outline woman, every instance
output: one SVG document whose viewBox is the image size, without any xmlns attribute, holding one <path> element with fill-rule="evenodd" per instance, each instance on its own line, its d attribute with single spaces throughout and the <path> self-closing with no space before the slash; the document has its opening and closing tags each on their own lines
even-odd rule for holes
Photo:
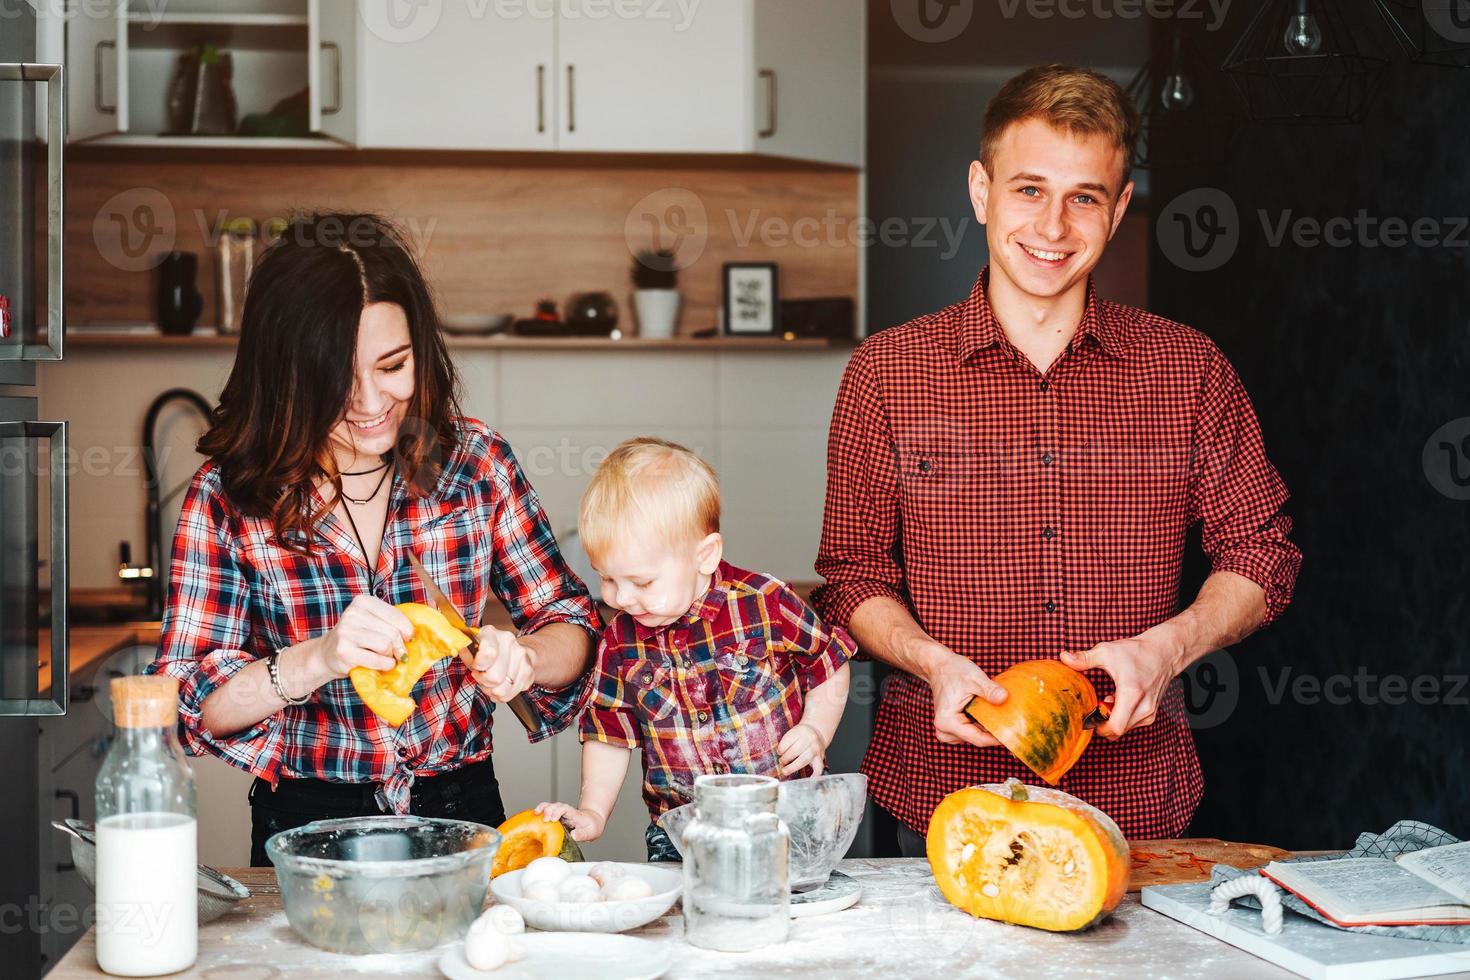
<svg viewBox="0 0 1470 980">
<path fill-rule="evenodd" d="M 375 216 L 320 214 L 296 220 L 264 255 L 248 287 L 237 359 L 200 450 L 209 459 L 192 480 L 176 533 L 159 657 L 149 669 L 179 678 L 181 727 L 190 753 L 210 752 L 252 773 L 252 866 L 267 865 L 263 842 L 272 834 L 316 819 L 396 812 L 500 823 L 505 815 L 491 761 L 492 706 L 525 691 L 540 721 L 533 742 L 565 728 L 578 705 L 599 621 L 594 603 L 560 555 L 545 515 L 505 441 L 481 422 L 458 416 L 457 383 L 426 283 L 397 234 Z M 477 656 L 435 662 L 413 692 L 419 707 L 400 728 L 391 728 L 367 710 L 346 677 L 350 668 L 390 669 L 414 631 L 395 603 L 429 601 L 406 556 L 413 551 L 460 612 L 472 620 L 492 596 L 505 603 L 519 634 L 485 628 Z"/>
</svg>

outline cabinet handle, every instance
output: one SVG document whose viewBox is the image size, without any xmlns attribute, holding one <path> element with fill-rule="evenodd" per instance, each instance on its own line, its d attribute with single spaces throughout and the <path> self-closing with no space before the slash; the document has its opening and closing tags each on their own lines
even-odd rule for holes
<svg viewBox="0 0 1470 980">
<path fill-rule="evenodd" d="M 545 89 L 546 65 L 537 65 L 537 132 L 544 134 L 546 130 L 545 107 Z"/>
<path fill-rule="evenodd" d="M 116 41 L 104 40 L 97 43 L 94 49 L 94 106 L 98 112 L 115 115 L 117 107 L 115 102 L 109 105 L 103 103 L 103 89 L 102 52 L 104 48 L 113 49 L 115 59 Z"/>
<path fill-rule="evenodd" d="M 69 800 L 71 809 L 71 819 L 80 821 L 80 795 L 75 791 L 63 789 L 55 789 L 54 794 L 56 800 Z M 75 870 L 75 864 L 69 860 L 64 862 L 58 862 L 55 869 L 59 872 L 66 872 Z"/>
<path fill-rule="evenodd" d="M 324 51 L 330 50 L 334 57 L 334 103 L 329 106 L 323 105 L 320 111 L 324 114 L 334 114 L 340 111 L 342 107 L 342 60 L 340 46 L 334 42 L 320 42 L 320 46 Z"/>
<path fill-rule="evenodd" d="M 763 69 L 759 71 L 759 77 L 767 81 L 767 127 L 758 133 L 759 138 L 771 138 L 776 134 L 778 126 L 778 109 L 777 78 L 775 70 Z"/>
<path fill-rule="evenodd" d="M 575 133 L 576 129 L 575 71 L 575 65 L 568 65 L 567 73 L 568 79 L 568 133 Z"/>
</svg>

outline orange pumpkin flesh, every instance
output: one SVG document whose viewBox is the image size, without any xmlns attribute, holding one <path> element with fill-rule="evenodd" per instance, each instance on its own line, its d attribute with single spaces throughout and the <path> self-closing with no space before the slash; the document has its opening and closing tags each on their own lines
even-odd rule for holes
<svg viewBox="0 0 1470 980">
<path fill-rule="evenodd" d="M 941 893 L 952 905 L 974 916 L 1053 931 L 1081 930 L 1103 919 L 1118 905 L 1127 889 L 1130 862 L 1128 846 L 1116 824 L 1101 811 L 1061 791 L 1024 786 L 1013 779 L 1004 785 L 992 784 L 959 790 L 944 799 L 931 817 L 926 843 L 928 859 Z"/>
<path fill-rule="evenodd" d="M 549 856 L 559 856 L 568 861 L 579 862 L 583 857 L 579 847 L 559 821 L 549 821 L 533 810 L 527 810 L 510 817 L 496 829 L 503 837 L 492 864 L 491 877 L 521 869 L 536 859 Z"/>
<path fill-rule="evenodd" d="M 354 667 L 348 672 L 351 683 L 366 706 L 390 726 L 399 727 L 416 710 L 416 703 L 409 695 L 419 680 L 437 660 L 454 655 L 471 644 L 471 639 L 453 627 L 443 615 L 431 607 L 417 603 L 404 603 L 397 606 L 415 627 L 414 636 L 406 642 L 407 655 L 391 669 L 380 671 L 364 667 Z"/>
<path fill-rule="evenodd" d="M 1107 707 L 1100 705 L 1094 688 L 1086 676 L 1056 660 L 1036 660 L 1019 663 L 992 678 L 1009 693 L 1006 701 L 997 705 L 977 696 L 964 708 L 967 715 L 986 730 L 1048 784 L 1055 786 L 1081 755 L 1092 739 L 1092 731 L 1083 726 L 1084 720 L 1095 711 L 1106 717 Z"/>
</svg>

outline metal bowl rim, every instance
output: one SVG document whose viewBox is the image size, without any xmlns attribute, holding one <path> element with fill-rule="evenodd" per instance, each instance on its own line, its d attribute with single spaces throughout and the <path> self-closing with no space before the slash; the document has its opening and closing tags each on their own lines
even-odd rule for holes
<svg viewBox="0 0 1470 980">
<path fill-rule="evenodd" d="M 405 815 L 382 815 L 321 820 L 276 833 L 266 840 L 265 848 L 268 857 L 278 873 L 294 874 L 307 873 L 343 877 L 350 875 L 360 877 L 422 877 L 461 869 L 477 860 L 492 858 L 504 838 L 495 828 L 472 821 Z M 368 861 L 301 856 L 286 852 L 281 839 L 364 825 L 400 829 L 414 826 L 433 825 L 477 828 L 488 835 L 484 842 L 456 853 L 434 857 L 376 861 Z"/>
</svg>

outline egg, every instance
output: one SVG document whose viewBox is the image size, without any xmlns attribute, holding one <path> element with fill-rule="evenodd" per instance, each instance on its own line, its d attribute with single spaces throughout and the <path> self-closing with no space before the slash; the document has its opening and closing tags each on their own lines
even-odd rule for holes
<svg viewBox="0 0 1470 980">
<path fill-rule="evenodd" d="M 606 901 L 637 901 L 648 897 L 653 894 L 652 886 L 645 880 L 638 877 L 628 876 L 616 879 L 604 886 L 602 890 L 603 896 Z"/>
<path fill-rule="evenodd" d="M 512 937 L 498 929 L 488 916 L 482 916 L 471 925 L 465 939 L 464 955 L 467 962 L 477 970 L 492 971 L 519 958 L 519 945 Z"/>
<path fill-rule="evenodd" d="M 557 885 L 572 874 L 572 868 L 568 862 L 558 857 L 548 856 L 532 860 L 522 872 L 521 883 L 523 890 L 537 882 L 544 881 Z"/>
<path fill-rule="evenodd" d="M 590 866 L 587 872 L 588 876 L 602 888 L 606 889 L 608 885 L 624 876 L 624 872 L 617 864 L 610 862 L 599 862 Z"/>
<path fill-rule="evenodd" d="M 519 911 L 508 905 L 494 905 L 480 916 L 480 920 L 489 920 L 499 931 L 508 935 L 520 934 L 525 932 L 526 926 L 524 919 Z"/>
<path fill-rule="evenodd" d="M 573 875 L 563 880 L 558 887 L 558 898 L 561 902 L 582 904 L 602 901 L 602 893 L 596 882 L 586 875 Z"/>
<path fill-rule="evenodd" d="M 559 892 L 557 884 L 547 881 L 538 881 L 522 888 L 522 896 L 527 900 L 550 904 L 554 904 L 559 901 Z"/>
</svg>

